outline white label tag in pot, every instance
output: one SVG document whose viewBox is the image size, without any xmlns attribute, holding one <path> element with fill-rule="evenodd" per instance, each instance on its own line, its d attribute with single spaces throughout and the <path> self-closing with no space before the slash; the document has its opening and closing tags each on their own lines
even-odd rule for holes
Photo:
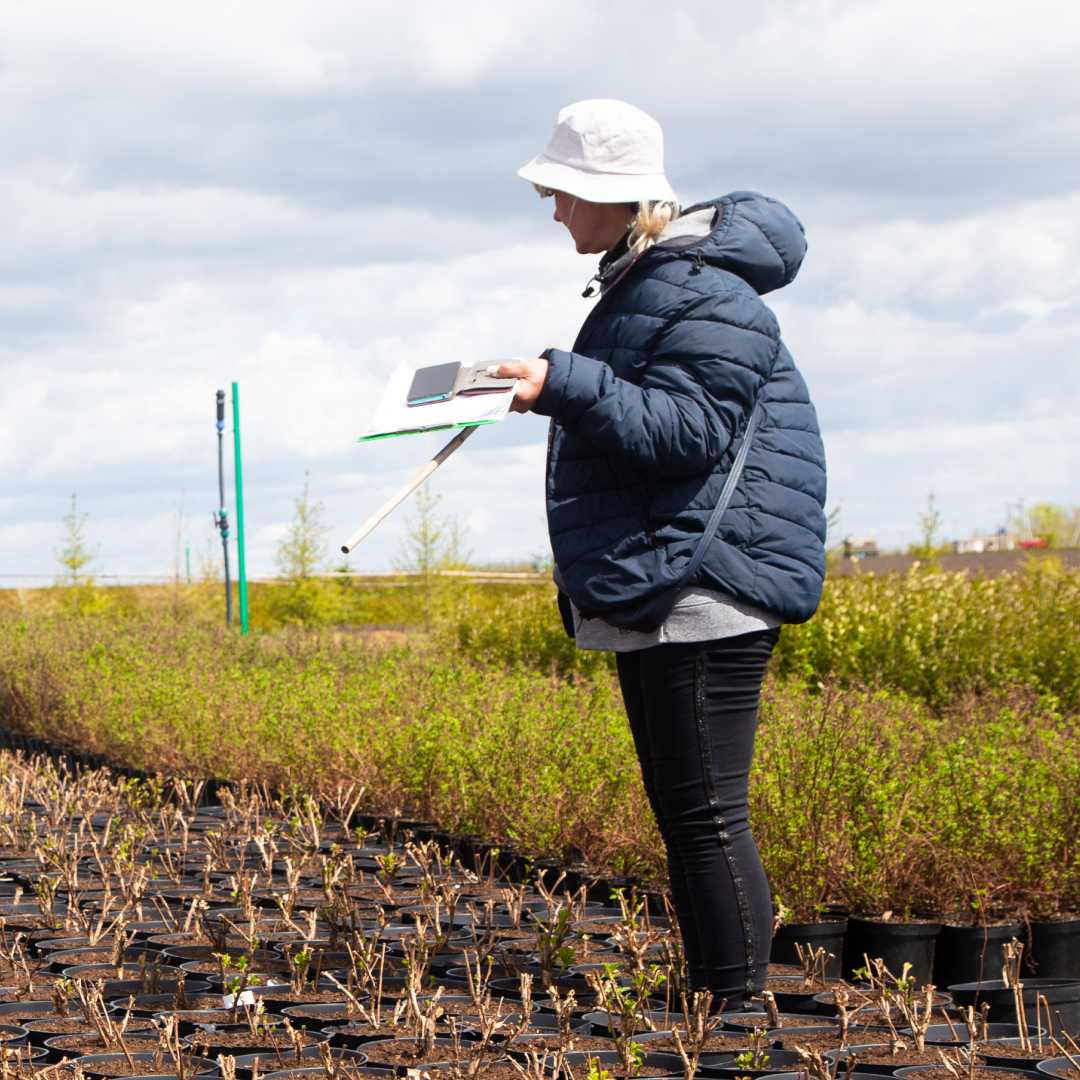
<svg viewBox="0 0 1080 1080">
<path fill-rule="evenodd" d="M 255 1004 L 255 998 L 251 991 L 244 990 L 239 996 L 237 1004 L 241 1006 Z M 232 994 L 222 996 L 222 1004 L 224 1008 L 229 1009 L 234 1008 L 234 1001 L 236 996 Z"/>
</svg>

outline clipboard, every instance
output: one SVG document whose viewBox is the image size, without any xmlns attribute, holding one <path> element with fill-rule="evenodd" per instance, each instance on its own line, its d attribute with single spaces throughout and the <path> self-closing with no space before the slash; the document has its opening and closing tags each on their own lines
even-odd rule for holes
<svg viewBox="0 0 1080 1080">
<path fill-rule="evenodd" d="M 449 368 L 453 365 L 439 365 L 417 370 L 403 361 L 394 371 L 372 419 L 357 441 L 363 442 L 438 430 L 498 423 L 508 415 L 517 379 L 496 380 L 487 374 L 488 361 L 469 366 L 459 365 L 456 373 L 447 370 L 421 381 L 417 388 L 416 398 L 428 398 L 409 403 L 418 371 L 427 373 L 439 368 Z M 452 388 L 448 377 L 454 375 Z"/>
</svg>

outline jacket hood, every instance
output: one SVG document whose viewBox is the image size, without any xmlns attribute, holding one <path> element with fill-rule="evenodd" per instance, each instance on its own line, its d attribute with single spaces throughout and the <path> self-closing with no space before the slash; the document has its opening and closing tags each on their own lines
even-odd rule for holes
<svg viewBox="0 0 1080 1080">
<path fill-rule="evenodd" d="M 694 251 L 707 263 L 737 275 L 761 295 L 785 286 L 795 279 L 807 250 L 804 228 L 797 217 L 781 202 L 754 192 L 738 191 L 709 202 L 690 207 L 666 229 L 654 247 L 661 251 Z"/>
</svg>

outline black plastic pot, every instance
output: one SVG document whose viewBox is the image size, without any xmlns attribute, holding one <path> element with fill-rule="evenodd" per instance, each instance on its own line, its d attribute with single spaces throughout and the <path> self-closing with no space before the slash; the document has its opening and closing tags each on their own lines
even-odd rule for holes
<svg viewBox="0 0 1080 1080">
<path fill-rule="evenodd" d="M 1046 978 L 1080 979 L 1080 920 L 1051 922 L 1034 922 L 1030 924 L 1030 949 L 1023 955 L 1024 975 Z"/>
<path fill-rule="evenodd" d="M 195 1056 L 201 1056 L 204 1052 L 209 1060 L 215 1061 L 219 1055 L 237 1056 L 251 1054 L 276 1057 L 278 1051 L 283 1055 L 292 1051 L 283 1035 L 275 1038 L 278 1043 L 277 1051 L 272 1047 L 262 1047 L 255 1045 L 242 1045 L 219 1044 L 214 1041 L 214 1034 L 245 1034 L 248 1030 L 247 1024 L 218 1024 L 212 1032 L 201 1032 L 183 1037 L 183 1043 Z M 319 1042 L 324 1042 L 328 1040 L 326 1033 L 309 1031 L 307 1036 Z M 318 1052 L 313 1044 L 310 1048 Z"/>
<path fill-rule="evenodd" d="M 321 1066 L 288 1069 L 270 1073 L 260 1073 L 261 1080 L 284 1080 L 291 1077 L 326 1077 L 325 1069 Z M 376 1078 L 386 1078 L 391 1077 L 395 1074 L 389 1069 L 381 1069 L 370 1066 L 357 1067 L 351 1063 L 347 1072 L 350 1078 L 368 1076 Z M 175 1080 L 175 1077 L 161 1079 L 164 1080 Z M 135 1080 L 147 1080 L 147 1078 L 135 1078 Z"/>
<path fill-rule="evenodd" d="M 86 955 L 95 955 L 107 951 L 104 947 L 85 947 L 79 948 L 72 948 L 57 950 L 47 954 L 50 962 L 48 970 L 54 973 L 61 973 L 69 969 L 75 970 L 77 966 L 86 966 Z M 123 957 L 124 965 L 129 969 L 138 967 L 140 957 L 145 954 L 148 963 L 152 965 L 159 952 L 141 947 L 130 947 L 125 949 Z M 112 965 L 103 965 L 106 971 L 111 972 L 115 970 Z M 45 954 L 44 942 L 40 951 Z M 100 966 L 95 962 L 91 962 L 94 967 Z"/>
<path fill-rule="evenodd" d="M 1006 1056 L 995 1052 L 995 1048 L 1006 1046 L 1019 1046 L 1021 1042 L 1020 1037 L 991 1040 L 976 1044 L 976 1054 L 987 1066 L 1004 1067 L 1012 1066 L 1031 1071 L 1037 1071 L 1040 1063 L 1049 1059 L 1049 1053 L 1046 1058 L 1041 1056 L 1025 1057 Z M 1030 1040 L 1033 1046 L 1038 1047 L 1038 1041 L 1033 1035 Z M 1049 1052 L 1050 1044 L 1048 1040 L 1044 1040 L 1044 1045 Z"/>
<path fill-rule="evenodd" d="M 910 976 L 914 977 L 917 989 L 932 982 L 936 938 L 941 928 L 940 922 L 886 921 L 851 916 L 848 921 L 843 950 L 843 970 L 845 978 L 852 978 L 855 970 L 865 967 L 866 959 L 883 961 L 890 972 L 899 978 L 905 964 L 911 964 Z"/>
<path fill-rule="evenodd" d="M 802 1036 L 823 1033 L 836 1033 L 840 1030 L 838 1023 L 828 1023 L 828 1018 L 822 1017 L 822 1024 L 813 1026 L 783 1027 L 768 1030 L 765 1036 L 775 1044 L 784 1040 L 797 1040 Z M 863 1026 L 852 1024 L 848 1030 L 848 1037 L 853 1040 L 862 1038 L 867 1039 L 882 1038 L 888 1029 L 884 1027 Z M 777 1048 L 788 1048 L 781 1046 Z"/>
<path fill-rule="evenodd" d="M 591 1035 L 603 1038 L 609 1038 L 613 1036 L 609 1026 L 609 1016 L 607 1012 L 601 1009 L 584 1013 L 580 1019 L 588 1022 L 591 1026 Z M 645 1014 L 658 1030 L 670 1029 L 674 1020 L 681 1019 L 681 1011 L 676 1007 L 674 1011 L 668 1012 L 662 1009 L 658 1010 L 650 1010 Z M 555 1020 L 553 1013 L 542 1013 L 534 1012 L 533 1019 Z M 717 1030 L 723 1030 L 722 1024 Z"/>
<path fill-rule="evenodd" d="M 1040 1026 L 1040 1016 L 1037 1010 L 1037 995 L 1043 996 L 1048 1003 L 1053 1034 L 1060 1035 L 1064 1031 L 1075 1032 L 1080 1025 L 1080 980 L 1024 978 L 1022 995 L 1025 1020 L 1030 1030 Z M 984 1001 L 990 1006 L 990 1016 L 999 1021 L 1017 1023 L 1014 992 L 1006 987 L 1001 980 L 991 982 L 958 984 L 948 987 L 957 1006 L 980 1006 Z M 1041 1011 L 1041 1022 L 1045 1024 L 1045 1007 Z"/>
<path fill-rule="evenodd" d="M 33 955 L 39 958 L 54 952 L 89 948 L 88 939 L 84 936 L 80 937 L 43 939 L 35 943 L 32 950 Z M 10 930 L 6 931 L 10 934 Z"/>
<path fill-rule="evenodd" d="M 1042 1080 L 1048 1075 L 1053 1076 L 1064 1076 L 1074 1067 L 1068 1058 L 1062 1057 L 1057 1058 L 1042 1060 L 1037 1066 L 1035 1075 Z"/>
<path fill-rule="evenodd" d="M 619 1065 L 620 1059 L 617 1051 L 607 1051 L 591 1052 L 577 1051 L 565 1054 L 564 1063 L 574 1070 L 574 1075 L 583 1075 L 590 1059 L 603 1066 Z M 644 1055 L 643 1065 L 649 1068 L 659 1068 L 665 1070 L 665 1075 L 684 1075 L 681 1060 L 677 1054 L 655 1053 Z M 697 1075 L 704 1077 L 718 1075 L 702 1068 Z"/>
<path fill-rule="evenodd" d="M 146 1074 L 130 1077 L 123 1077 L 122 1080 L 176 1080 L 176 1072 L 168 1074 Z M 220 1074 L 216 1071 L 196 1074 L 193 1080 L 220 1080 Z M 325 1075 L 324 1070 L 318 1070 Z"/>
<path fill-rule="evenodd" d="M 71 1032 L 62 1032 L 50 1029 L 44 1026 L 61 1019 L 81 1019 L 78 1015 L 66 1018 L 61 1018 L 54 1016 L 43 1017 L 36 1020 L 24 1020 L 24 1026 L 27 1032 L 26 1042 L 32 1046 L 44 1048 L 48 1047 L 49 1040 L 68 1034 L 76 1034 Z M 134 1020 L 133 1024 L 129 1026 L 128 1030 L 133 1035 L 145 1036 L 151 1029 L 149 1024 L 144 1021 Z M 91 1024 L 85 1034 L 93 1034 L 94 1030 Z M 66 1056 L 77 1057 L 78 1053 L 70 1053 Z M 153 1032 L 155 1039 L 157 1032 Z"/>
<path fill-rule="evenodd" d="M 951 1019 L 963 1023 L 963 1019 L 958 1010 L 950 1009 L 952 999 L 949 995 L 935 990 L 933 994 L 932 1002 L 935 1010 L 942 1012 Z M 835 1003 L 833 992 L 817 995 L 816 999 L 821 1017 L 831 1018 L 839 1016 L 838 1009 Z M 884 1026 L 884 1021 L 876 1011 L 860 1012 L 860 1022 L 864 1027 Z"/>
<path fill-rule="evenodd" d="M 126 1064 L 127 1059 L 123 1053 L 109 1053 L 106 1054 L 85 1055 L 77 1058 L 71 1059 L 72 1063 L 77 1063 L 90 1080 L 103 1080 L 112 1075 L 107 1071 L 100 1071 L 100 1066 L 113 1062 L 122 1062 Z M 146 1063 L 148 1066 L 154 1057 L 154 1053 L 132 1053 L 130 1058 L 137 1063 Z"/>
<path fill-rule="evenodd" d="M 0 1023 L 0 1042 L 5 1047 L 13 1048 L 25 1046 L 27 1042 L 27 1037 L 28 1033 L 26 1028 L 20 1025 Z"/>
<path fill-rule="evenodd" d="M 563 996 L 570 990 L 574 990 L 577 1001 L 586 1006 L 593 1004 L 597 998 L 596 990 L 583 978 L 570 975 L 561 978 L 553 977 L 552 984 L 558 988 Z M 521 1000 L 520 979 L 514 978 L 492 979 L 488 985 L 494 998 L 502 997 L 508 1000 Z M 538 985 L 534 983 L 533 996 L 539 1003 L 545 993 Z"/>
<path fill-rule="evenodd" d="M 777 1007 L 781 1013 L 800 1015 L 814 1014 L 829 1015 L 835 1015 L 835 1007 L 824 1004 L 817 999 L 825 995 L 831 996 L 833 989 L 820 990 L 820 984 L 818 988 L 804 991 L 773 991 L 773 996 Z M 831 982 L 838 989 L 843 989 L 839 980 L 828 979 L 827 983 Z"/>
<path fill-rule="evenodd" d="M 977 982 L 1000 976 L 1003 963 L 1003 947 L 1014 938 L 1022 938 L 1024 930 L 1023 924 L 1008 924 L 996 926 L 953 926 L 945 924 L 941 929 L 935 948 L 933 982 L 942 987 L 960 983 Z"/>
<path fill-rule="evenodd" d="M 841 1062 L 852 1056 L 856 1056 L 862 1051 L 888 1048 L 889 1043 L 871 1043 L 845 1047 L 843 1050 L 835 1050 L 827 1052 L 824 1056 L 830 1060 L 835 1060 L 839 1057 Z M 878 1076 L 893 1076 L 896 1066 L 883 1063 L 857 1062 L 858 1067 L 865 1073 Z"/>
<path fill-rule="evenodd" d="M 288 984 L 275 984 L 270 986 L 249 988 L 253 995 L 261 998 L 267 1012 L 283 1014 L 285 1009 L 300 1004 L 289 996 L 291 992 Z M 327 980 L 320 980 L 316 987 L 317 991 L 334 991 L 340 994 L 340 990 Z M 346 983 L 346 978 L 343 973 L 339 980 L 342 984 Z M 385 980 L 384 985 L 392 981 Z M 362 1001 L 367 999 L 361 995 Z"/>
<path fill-rule="evenodd" d="M 943 1046 L 966 1046 L 970 1043 L 967 1034 L 967 1029 L 963 1021 L 954 1021 L 952 1029 L 946 1024 L 935 1024 L 927 1028 L 924 1039 L 928 1045 Z M 987 1023 L 984 1041 L 995 1040 L 1010 1041 L 1019 1036 L 1019 1027 L 1015 1024 Z M 1031 1037 L 1036 1037 L 1040 1032 L 1032 1025 L 1028 1030 Z M 1047 1036 L 1046 1030 L 1042 1029 L 1041 1033 L 1043 1037 Z M 909 1032 L 910 1028 L 902 1031 Z"/>
<path fill-rule="evenodd" d="M 27 1020 L 48 1018 L 55 1016 L 55 1006 L 51 1000 L 33 1000 L 21 1002 L 9 1002 L 0 1004 L 0 1022 L 7 1023 L 19 1019 Z M 81 1009 L 77 1003 L 71 1003 L 71 1015 L 75 1018 L 81 1017 Z M 115 1007 L 110 1003 L 106 1003 L 105 1007 L 111 1013 L 115 1011 Z"/>
<path fill-rule="evenodd" d="M 739 1012 L 725 1014 L 718 1030 L 736 1033 L 744 1032 L 748 1033 L 755 1029 L 768 1029 L 771 1024 L 768 1014 L 764 1012 Z M 780 1012 L 778 1018 L 783 1026 L 785 1020 L 794 1019 L 806 1019 L 808 1014 Z M 822 1017 L 821 1026 L 828 1026 L 828 1020 Z M 681 1015 L 676 1011 L 675 1016 Z"/>
<path fill-rule="evenodd" d="M 305 1026 L 309 1031 L 321 1031 L 328 1026 L 339 1026 L 348 1022 L 340 1017 L 325 1018 L 325 1014 L 346 1011 L 348 1007 L 348 1001 L 338 1002 L 316 1002 L 304 1004 L 296 1004 L 286 1007 L 283 1011 L 283 1015 L 288 1016 L 295 1027 Z M 356 995 L 362 1003 L 368 996 L 367 992 L 357 990 Z"/>
<path fill-rule="evenodd" d="M 822 948 L 835 957 L 826 968 L 826 976 L 840 977 L 843 957 L 843 946 L 848 920 L 844 918 L 823 920 L 818 922 L 781 925 L 773 936 L 770 958 L 771 964 L 799 965 L 800 961 L 796 946 L 800 945 L 813 951 Z"/>
<path fill-rule="evenodd" d="M 205 1025 L 222 1026 L 229 1021 L 214 1018 L 222 1014 L 229 1015 L 229 1010 L 220 1008 L 213 1009 L 177 1011 L 167 1009 L 155 1014 L 154 1021 L 170 1016 L 176 1019 L 178 1034 L 183 1037 L 205 1030 Z M 267 1024 L 273 1025 L 282 1023 L 282 1017 L 268 1011 L 263 1014 Z M 240 1022 L 245 1018 L 242 1008 L 238 1014 Z M 302 1025 L 296 1023 L 297 1029 Z"/>
<path fill-rule="evenodd" d="M 72 1037 L 70 1033 L 66 1035 L 54 1035 L 48 1038 L 44 1042 L 43 1048 L 46 1052 L 44 1058 L 45 1064 L 54 1064 L 75 1059 L 82 1056 L 79 1051 L 66 1048 L 57 1044 L 61 1040 Z M 138 1049 L 149 1045 L 156 1047 L 158 1036 L 157 1031 L 129 1031 L 125 1036 L 125 1041 L 134 1058 Z"/>
<path fill-rule="evenodd" d="M 800 1061 L 800 1055 L 797 1051 L 775 1050 L 767 1050 L 769 1068 L 758 1070 L 736 1066 L 733 1062 L 728 1065 L 699 1066 L 697 1076 L 705 1078 L 718 1078 L 718 1080 L 729 1080 L 736 1077 L 748 1077 L 752 1078 L 771 1077 L 779 1066 L 788 1067 L 797 1067 Z M 678 1065 L 671 1071 L 682 1076 L 681 1059 L 676 1055 L 664 1055 L 673 1058 Z"/>
<path fill-rule="evenodd" d="M 350 1023 L 328 1024 L 321 1029 L 323 1034 L 328 1036 L 330 1047 L 358 1051 L 368 1042 L 385 1040 L 385 1036 L 371 1030 L 367 1024 L 357 1024 L 353 1027 Z"/>
<path fill-rule="evenodd" d="M 882 1073 L 872 1072 L 864 1068 L 854 1070 L 850 1075 L 843 1073 L 844 1080 L 880 1080 Z M 769 1080 L 805 1080 L 805 1074 L 797 1072 L 790 1072 L 788 1073 L 776 1073 L 770 1075 Z"/>
<path fill-rule="evenodd" d="M 348 1061 L 350 1076 L 352 1071 L 352 1066 L 365 1065 L 365 1071 L 372 1069 L 380 1070 L 379 1066 L 366 1066 L 367 1059 L 364 1054 L 349 1049 L 331 1048 L 331 1058 Z M 236 1063 L 238 1076 L 249 1076 L 257 1058 L 260 1066 L 260 1077 L 264 1076 L 264 1070 L 268 1060 L 266 1054 L 255 1054 L 236 1057 Z M 301 1057 L 303 1061 L 319 1061 L 318 1047 L 314 1046 L 302 1048 Z M 288 1060 L 295 1058 L 291 1049 L 287 1054 L 283 1053 L 282 1057 Z M 319 1072 L 325 1076 L 325 1071 L 320 1067 Z"/>
<path fill-rule="evenodd" d="M 139 979 L 119 980 L 105 978 L 103 993 L 108 997 L 122 997 L 126 999 L 126 995 L 140 995 L 143 991 L 143 984 Z M 115 971 L 111 965 L 90 965 L 64 969 L 64 977 L 85 981 L 96 981 Z M 192 979 L 184 984 L 188 994 L 206 990 L 209 986 L 209 982 Z M 178 979 L 162 978 L 159 982 L 159 990 L 164 993 L 171 993 L 177 989 Z"/>
<path fill-rule="evenodd" d="M 560 1030 L 558 1018 L 554 1015 L 534 1012 L 530 1017 L 530 1029 L 535 1032 L 553 1034 Z M 594 1035 L 601 1035 L 600 1031 L 593 1031 L 593 1023 L 587 1018 L 593 1014 L 588 1014 L 584 1017 L 573 1018 L 569 1022 L 569 1030 L 578 1037 L 586 1038 Z M 519 1022 L 521 1014 L 517 1013 L 507 1018 L 507 1026 L 510 1027 Z M 604 1017 L 604 1032 L 608 1030 L 606 1026 L 607 1012 L 599 1014 Z M 657 1033 L 644 1032 L 640 1037 Z M 524 1037 L 529 1037 L 527 1032 Z"/>
<path fill-rule="evenodd" d="M 383 1044 L 404 1042 L 415 1043 L 413 1039 L 400 1039 L 381 1037 L 372 1038 L 364 1037 L 354 1043 L 352 1041 L 353 1037 L 344 1032 L 339 1031 L 332 1034 L 330 1045 L 335 1051 L 339 1050 L 354 1060 L 359 1056 L 372 1068 L 389 1069 L 403 1076 L 407 1070 L 406 1066 L 395 1066 L 388 1063 L 369 1059 L 365 1052 L 367 1048 Z M 453 1040 L 444 1036 L 437 1036 L 434 1040 L 434 1055 L 436 1059 L 450 1056 L 449 1051 L 453 1046 Z M 323 1034 L 330 1033 L 328 1028 Z"/>
<path fill-rule="evenodd" d="M 704 1077 L 711 1074 L 706 1070 L 734 1069 L 734 1061 L 737 1051 L 705 1051 L 700 1055 L 698 1075 Z M 670 1035 L 670 1032 L 646 1032 L 635 1036 L 633 1041 L 643 1043 L 647 1052 L 649 1042 L 654 1039 Z M 522 1056 L 518 1059 L 524 1062 L 526 1058 Z M 512 1050 L 508 1053 L 513 1056 L 514 1052 Z M 670 1054 L 670 1050 L 662 1053 Z"/>
<path fill-rule="evenodd" d="M 126 1012 L 130 1003 L 132 1018 L 151 1019 L 158 1014 L 173 1011 L 174 994 L 164 994 L 152 995 L 135 994 L 133 1003 L 130 996 L 119 998 L 109 1003 L 110 1011 Z M 185 982 L 185 992 L 193 998 L 206 996 L 207 983 Z"/>
<path fill-rule="evenodd" d="M 1010 1073 L 1035 1080 L 1045 1080 L 1045 1075 L 1037 1071 L 1029 1071 L 1016 1068 L 1004 1068 L 988 1066 L 981 1066 L 980 1069 L 990 1072 L 1000 1074 Z M 941 1068 L 941 1064 L 936 1065 L 928 1065 L 910 1066 L 898 1068 L 894 1074 L 897 1078 L 910 1077 L 917 1077 L 922 1073 L 932 1070 Z"/>
</svg>

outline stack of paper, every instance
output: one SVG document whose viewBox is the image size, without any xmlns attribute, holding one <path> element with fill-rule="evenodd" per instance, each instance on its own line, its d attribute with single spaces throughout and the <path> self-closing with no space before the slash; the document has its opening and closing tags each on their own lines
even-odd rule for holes
<svg viewBox="0 0 1080 1080">
<path fill-rule="evenodd" d="M 403 361 L 392 374 L 387 388 L 373 418 L 358 441 L 365 441 L 441 429 L 497 423 L 507 415 L 517 381 L 509 382 L 506 392 L 492 392 L 473 395 L 458 395 L 449 400 L 413 406 L 409 406 L 406 401 L 415 370 Z"/>
</svg>

